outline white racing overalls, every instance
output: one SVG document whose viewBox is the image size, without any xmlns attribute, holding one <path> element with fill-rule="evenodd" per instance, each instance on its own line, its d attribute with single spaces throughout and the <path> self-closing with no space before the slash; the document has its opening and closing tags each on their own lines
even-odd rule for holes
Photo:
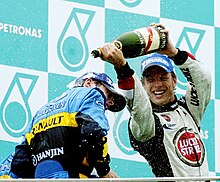
<svg viewBox="0 0 220 182">
<path fill-rule="evenodd" d="M 127 107 L 130 112 L 129 129 L 130 140 L 132 147 L 142 155 L 148 162 L 151 167 L 154 174 L 158 177 L 162 177 L 207 176 L 208 174 L 207 152 L 200 135 L 200 126 L 202 117 L 209 102 L 211 93 L 211 79 L 210 74 L 205 68 L 203 64 L 195 59 L 192 55 L 184 51 L 180 51 L 179 55 L 184 54 L 186 59 L 182 61 L 182 64 L 178 66 L 187 79 L 188 83 L 187 89 L 185 95 L 171 103 L 168 104 L 162 107 L 158 107 L 151 102 L 139 79 L 136 74 L 127 74 L 134 72 L 127 64 L 126 68 L 116 70 L 118 77 L 118 81 L 119 87 L 127 98 Z M 181 59 L 180 55 L 177 59 Z"/>
</svg>

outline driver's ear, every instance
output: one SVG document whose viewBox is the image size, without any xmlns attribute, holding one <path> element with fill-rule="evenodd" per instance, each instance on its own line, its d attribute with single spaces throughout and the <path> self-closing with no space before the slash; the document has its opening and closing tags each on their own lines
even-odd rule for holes
<svg viewBox="0 0 220 182">
<path fill-rule="evenodd" d="M 146 79 L 142 76 L 140 80 L 143 86 L 145 83 L 144 84 L 145 80 L 143 79 Z"/>
<path fill-rule="evenodd" d="M 177 78 L 175 77 L 173 78 L 174 88 L 176 88 L 177 82 Z"/>
<path fill-rule="evenodd" d="M 93 84 L 93 80 L 91 78 L 87 78 L 89 79 L 86 79 L 83 85 L 85 87 L 91 87 Z"/>
</svg>

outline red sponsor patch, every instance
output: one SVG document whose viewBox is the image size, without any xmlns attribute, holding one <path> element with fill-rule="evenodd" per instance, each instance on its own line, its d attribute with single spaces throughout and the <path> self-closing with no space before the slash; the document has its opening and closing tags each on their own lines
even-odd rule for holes
<svg viewBox="0 0 220 182">
<path fill-rule="evenodd" d="M 201 144 L 199 140 L 195 136 L 195 134 L 188 132 L 184 133 L 179 137 L 178 143 L 177 141 L 177 146 L 181 155 L 186 159 L 193 162 L 201 159 Z M 195 154 L 196 152 L 196 156 Z"/>
<path fill-rule="evenodd" d="M 176 133 L 174 140 L 174 146 L 175 144 L 177 154 L 180 159 L 181 160 L 185 163 L 191 166 L 199 166 L 203 163 L 205 150 L 204 151 L 204 146 L 197 133 L 195 133 L 191 130 L 186 130 L 186 128 L 182 128 L 181 130 Z"/>
</svg>

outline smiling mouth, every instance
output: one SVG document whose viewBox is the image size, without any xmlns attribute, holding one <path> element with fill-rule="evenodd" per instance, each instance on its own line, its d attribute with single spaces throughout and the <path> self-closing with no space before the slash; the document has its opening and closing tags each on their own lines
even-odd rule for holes
<svg viewBox="0 0 220 182">
<path fill-rule="evenodd" d="M 166 91 L 164 90 L 162 91 L 153 91 L 152 93 L 157 96 L 163 95 Z"/>
</svg>

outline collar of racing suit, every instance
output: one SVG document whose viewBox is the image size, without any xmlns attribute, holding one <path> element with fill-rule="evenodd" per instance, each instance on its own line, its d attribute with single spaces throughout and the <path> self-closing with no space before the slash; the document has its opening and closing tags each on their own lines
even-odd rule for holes
<svg viewBox="0 0 220 182">
<path fill-rule="evenodd" d="M 176 96 L 175 95 L 175 100 L 166 104 L 167 105 L 160 106 L 155 104 L 151 102 L 152 108 L 153 108 L 153 112 L 164 112 L 171 111 L 175 110 L 178 106 L 178 101 Z"/>
</svg>

